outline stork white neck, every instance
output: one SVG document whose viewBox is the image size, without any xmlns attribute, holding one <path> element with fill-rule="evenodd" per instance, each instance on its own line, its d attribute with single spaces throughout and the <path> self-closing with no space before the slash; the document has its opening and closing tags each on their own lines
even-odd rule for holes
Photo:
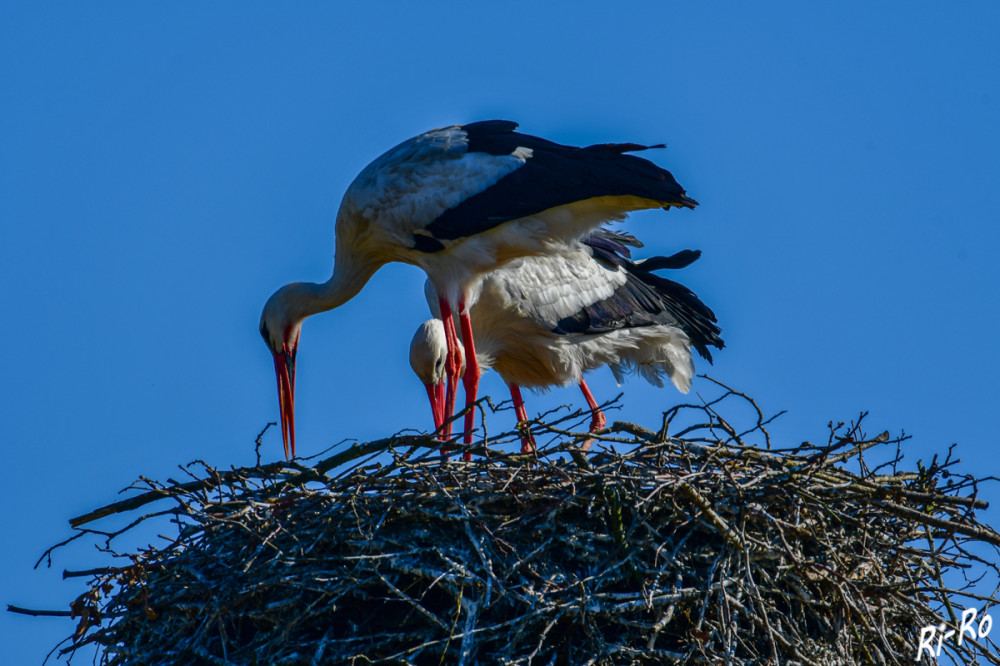
<svg viewBox="0 0 1000 666">
<path fill-rule="evenodd" d="M 350 255 L 338 252 L 332 277 L 326 283 L 296 282 L 285 285 L 273 294 L 265 305 L 261 324 L 266 325 L 272 349 L 281 349 L 282 343 L 298 337 L 293 335 L 301 325 L 302 321 L 311 315 L 337 308 L 355 296 L 384 262 L 370 259 L 364 254 Z"/>
</svg>

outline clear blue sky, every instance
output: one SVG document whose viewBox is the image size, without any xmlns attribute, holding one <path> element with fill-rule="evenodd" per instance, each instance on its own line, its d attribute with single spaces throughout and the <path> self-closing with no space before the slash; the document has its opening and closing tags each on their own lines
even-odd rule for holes
<svg viewBox="0 0 1000 666">
<path fill-rule="evenodd" d="M 825 423 L 870 410 L 870 431 L 906 429 L 910 462 L 958 442 L 967 470 L 998 474 L 997 449 L 1000 205 L 1000 7 L 995 2 L 838 4 L 792 3 L 565 3 L 444 4 L 296 3 L 295 9 L 262 2 L 164 3 L 2 3 L 0 9 L 0 258 L 5 369 L 0 407 L 4 452 L 0 603 L 63 608 L 82 588 L 59 572 L 107 562 L 87 547 L 60 552 L 52 570 L 30 569 L 45 548 L 69 536 L 68 518 L 108 503 L 137 476 L 178 477 L 176 465 L 199 457 L 218 467 L 253 463 L 253 439 L 278 410 L 271 358 L 256 331 L 260 308 L 276 287 L 293 280 L 325 281 L 332 269 L 334 215 L 345 187 L 366 163 L 399 141 L 433 127 L 491 118 L 515 119 L 529 133 L 572 144 L 612 141 L 667 142 L 655 155 L 702 204 L 697 210 L 635 216 L 627 225 L 655 254 L 700 247 L 705 256 L 680 276 L 718 313 L 727 345 L 707 372 L 754 396 L 767 412 L 789 410 L 773 429 L 787 443 L 825 438 Z M 409 337 L 427 314 L 417 268 L 389 265 L 344 309 L 308 320 L 302 336 L 297 387 L 299 449 L 308 455 L 346 437 L 364 439 L 431 424 L 425 394 L 406 364 Z M 6 663 L 36 663 L 71 628 L 68 622 L 0 615 Z M 651 424 L 680 394 L 631 381 L 622 417 Z M 582 399 L 574 390 L 557 390 L 527 403 L 530 411 Z M 590 382 L 600 400 L 618 393 L 605 370 Z M 280 432 L 270 430 L 265 455 L 281 456 Z M 482 389 L 500 398 L 504 392 L 494 375 Z M 510 414 L 493 416 L 492 428 L 509 427 Z M 703 379 L 694 390 L 715 395 Z"/>
</svg>

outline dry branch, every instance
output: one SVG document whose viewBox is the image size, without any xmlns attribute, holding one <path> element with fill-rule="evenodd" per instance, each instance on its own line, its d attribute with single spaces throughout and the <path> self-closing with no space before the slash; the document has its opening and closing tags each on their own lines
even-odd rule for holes
<svg viewBox="0 0 1000 666">
<path fill-rule="evenodd" d="M 901 469 L 900 437 L 865 437 L 858 422 L 831 425 L 827 444 L 774 448 L 763 412 L 746 396 L 723 387 L 723 396 L 708 403 L 671 408 L 657 431 L 618 421 L 597 436 L 597 445 L 584 458 L 574 445 L 590 435 L 573 431 L 582 415 L 554 415 L 532 426 L 537 442 L 550 437 L 535 457 L 502 452 L 518 445 L 517 431 L 477 444 L 475 462 L 440 461 L 437 442 L 425 437 L 394 437 L 349 447 L 317 462 L 278 463 L 221 471 L 200 463 L 187 466 L 193 481 L 160 483 L 144 479 L 136 495 L 71 521 L 78 535 L 98 536 L 115 565 L 65 574 L 90 578 L 88 590 L 71 605 L 79 624 L 64 658 L 89 643 L 100 646 L 100 664 L 554 664 L 733 663 L 912 664 L 921 627 L 954 620 L 964 606 L 992 607 L 998 593 L 978 579 L 997 576 L 998 533 L 977 521 L 979 479 L 958 473 L 951 455 L 909 471 Z M 113 542 L 137 524 L 167 516 L 173 525 L 168 543 L 119 556 Z M 1000 662 L 995 644 L 987 638 L 943 645 L 956 663 Z M 746 428 L 727 423 L 721 413 L 749 402 L 757 419 Z M 97 532 L 90 524 L 124 517 L 127 527 Z M 157 512 L 134 515 L 155 501 Z M 887 461 L 868 469 L 879 451 Z"/>
</svg>

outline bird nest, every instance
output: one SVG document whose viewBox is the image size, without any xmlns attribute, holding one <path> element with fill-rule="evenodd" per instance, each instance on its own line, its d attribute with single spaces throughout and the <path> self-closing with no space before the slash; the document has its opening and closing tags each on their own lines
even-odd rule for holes
<svg viewBox="0 0 1000 666">
<path fill-rule="evenodd" d="M 349 446 L 317 460 L 274 463 L 222 471 L 197 462 L 183 468 L 193 477 L 186 482 L 141 480 L 130 498 L 71 521 L 80 536 L 96 536 L 116 565 L 67 575 L 88 577 L 88 590 L 71 605 L 78 629 L 58 653 L 67 658 L 86 645 L 97 644 L 100 664 L 646 664 L 691 663 L 912 664 L 926 626 L 960 628 L 966 606 L 977 608 L 980 621 L 995 602 L 999 534 L 976 520 L 980 479 L 957 472 L 953 452 L 904 472 L 899 437 L 864 435 L 861 421 L 830 425 L 826 444 L 773 449 L 763 414 L 747 396 L 724 388 L 722 396 L 704 404 L 672 407 L 655 431 L 619 421 L 601 433 L 589 454 L 580 453 L 579 415 L 551 414 L 530 426 L 541 446 L 535 455 L 505 453 L 517 447 L 518 431 L 491 436 L 473 448 L 474 461 L 441 460 L 437 442 L 425 436 L 401 436 Z M 932 645 L 958 662 L 1000 661 L 987 629 Z M 173 525 L 165 542 L 131 553 L 115 553 L 114 544 L 142 523 L 167 518 Z M 100 531 L 88 525 L 125 515 L 127 527 Z M 750 413 L 746 429 L 731 424 L 721 413 Z"/>
</svg>

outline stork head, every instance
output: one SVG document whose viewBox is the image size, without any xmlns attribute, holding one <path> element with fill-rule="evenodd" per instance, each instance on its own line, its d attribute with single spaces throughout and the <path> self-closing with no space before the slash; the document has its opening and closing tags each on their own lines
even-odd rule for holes
<svg viewBox="0 0 1000 666">
<path fill-rule="evenodd" d="M 286 458 L 295 458 L 294 398 L 295 363 L 303 315 L 296 310 L 297 295 L 300 290 L 296 283 L 284 286 L 273 294 L 266 303 L 261 316 L 259 329 L 262 337 L 273 355 L 278 387 L 280 414 L 283 441 Z"/>
<path fill-rule="evenodd" d="M 434 318 L 426 321 L 418 328 L 411 342 L 410 351 L 410 365 L 427 390 L 436 429 L 440 429 L 444 420 L 446 388 L 446 370 L 447 344 L 442 320 Z M 463 354 L 462 365 L 464 370 L 465 361 L 462 348 L 458 347 L 459 354 Z"/>
</svg>

